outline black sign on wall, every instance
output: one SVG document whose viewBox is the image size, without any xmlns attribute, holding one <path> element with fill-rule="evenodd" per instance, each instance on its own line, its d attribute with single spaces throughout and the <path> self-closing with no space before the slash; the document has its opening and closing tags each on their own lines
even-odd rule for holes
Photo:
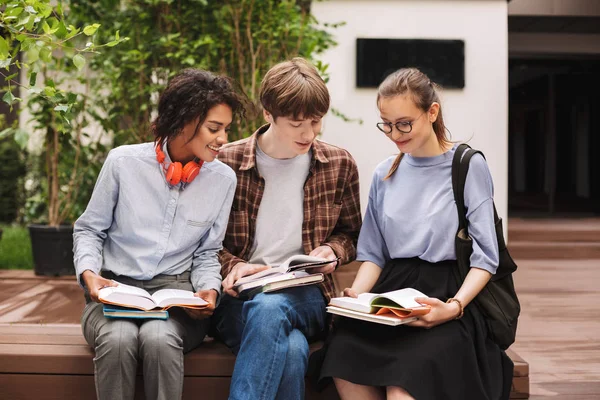
<svg viewBox="0 0 600 400">
<path fill-rule="evenodd" d="M 401 68 L 408 67 L 416 67 L 429 76 L 431 80 L 445 88 L 465 88 L 465 67 L 464 40 L 397 39 L 363 38 L 357 38 L 356 86 L 360 88 L 375 88 L 391 73 Z"/>
</svg>

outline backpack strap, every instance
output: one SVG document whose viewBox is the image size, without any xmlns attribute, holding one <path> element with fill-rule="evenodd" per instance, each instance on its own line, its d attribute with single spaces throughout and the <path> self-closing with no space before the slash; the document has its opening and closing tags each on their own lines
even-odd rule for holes
<svg viewBox="0 0 600 400">
<path fill-rule="evenodd" d="M 466 151 L 471 147 L 465 144 L 460 144 L 455 152 L 452 163 L 452 184 L 454 197 L 457 207 L 459 222 L 459 231 L 467 228 L 468 224 L 466 217 L 466 212 L 464 202 L 464 181 L 461 186 L 460 181 L 462 176 L 461 171 L 461 161 Z"/>
<path fill-rule="evenodd" d="M 469 168 L 471 158 L 476 154 L 480 154 L 485 160 L 485 156 L 481 151 L 472 149 L 468 144 L 461 144 L 457 149 L 454 156 L 452 166 L 452 178 L 453 190 L 459 216 L 459 229 L 468 229 L 468 222 L 466 218 L 466 208 L 464 202 L 464 193 L 467 175 Z M 499 219 L 495 205 L 493 202 L 494 216 L 494 222 L 496 223 Z"/>
</svg>

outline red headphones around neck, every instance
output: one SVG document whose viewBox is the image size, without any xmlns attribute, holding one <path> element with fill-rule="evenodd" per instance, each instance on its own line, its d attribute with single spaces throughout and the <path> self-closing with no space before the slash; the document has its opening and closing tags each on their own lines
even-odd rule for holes
<svg viewBox="0 0 600 400">
<path fill-rule="evenodd" d="M 155 146 L 157 160 L 164 170 L 166 179 L 169 184 L 173 186 L 182 182 L 186 184 L 193 181 L 199 173 L 204 161 L 202 160 L 197 161 L 193 160 L 187 163 L 183 167 L 180 162 L 172 162 L 167 166 L 165 164 L 165 154 L 162 149 L 162 141 Z"/>
</svg>

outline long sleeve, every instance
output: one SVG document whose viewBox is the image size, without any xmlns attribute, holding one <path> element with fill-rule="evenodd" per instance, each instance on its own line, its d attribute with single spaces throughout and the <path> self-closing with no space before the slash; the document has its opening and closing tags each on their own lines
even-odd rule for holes
<svg viewBox="0 0 600 400">
<path fill-rule="evenodd" d="M 100 273 L 103 261 L 103 244 L 113 220 L 113 211 L 118 199 L 119 188 L 118 161 L 111 150 L 102 168 L 86 210 L 74 224 L 74 262 L 78 281 L 81 285 L 81 274 L 88 269 L 96 273 Z"/>
<path fill-rule="evenodd" d="M 217 218 L 211 228 L 204 236 L 199 246 L 194 253 L 192 262 L 191 277 L 191 281 L 196 291 L 202 290 L 215 289 L 220 295 L 221 291 L 221 265 L 219 261 L 219 252 L 222 248 L 222 244 L 226 231 L 232 204 L 236 187 L 236 180 L 234 179 L 230 186 Z"/>
<path fill-rule="evenodd" d="M 340 257 L 340 264 L 345 264 L 352 261 L 356 258 L 356 245 L 362 222 L 360 205 L 359 177 L 357 167 L 353 161 L 350 171 L 350 175 L 342 197 L 342 208 L 336 225 L 332 233 L 323 244 L 330 246 L 338 257 Z"/>
</svg>

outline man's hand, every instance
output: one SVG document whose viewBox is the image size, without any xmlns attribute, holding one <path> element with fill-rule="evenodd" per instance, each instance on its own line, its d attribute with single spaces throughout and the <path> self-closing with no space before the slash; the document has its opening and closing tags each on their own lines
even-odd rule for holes
<svg viewBox="0 0 600 400">
<path fill-rule="evenodd" d="M 270 266 L 257 264 L 237 263 L 232 269 L 225 279 L 223 280 L 222 284 L 224 292 L 233 297 L 238 297 L 238 293 L 233 289 L 233 287 L 237 280 L 243 277 L 257 273 L 270 268 Z"/>
<path fill-rule="evenodd" d="M 312 250 L 309 256 L 319 257 L 331 260 L 333 260 L 333 262 L 319 268 L 315 268 L 310 270 L 311 273 L 318 273 L 329 274 L 335 271 L 338 261 L 336 260 L 337 258 L 332 248 L 326 245 L 323 245 Z"/>
<path fill-rule="evenodd" d="M 213 313 L 216 307 L 217 291 L 213 289 L 207 290 L 201 290 L 195 293 L 194 296 L 199 297 L 207 301 L 208 305 L 200 309 L 187 308 L 183 308 L 184 310 L 191 318 L 201 320 L 210 317 Z"/>
<path fill-rule="evenodd" d="M 94 302 L 98 302 L 98 291 L 105 287 L 114 287 L 119 285 L 115 282 L 102 277 L 90 270 L 85 270 L 81 276 L 87 288 L 91 298 Z"/>
</svg>

